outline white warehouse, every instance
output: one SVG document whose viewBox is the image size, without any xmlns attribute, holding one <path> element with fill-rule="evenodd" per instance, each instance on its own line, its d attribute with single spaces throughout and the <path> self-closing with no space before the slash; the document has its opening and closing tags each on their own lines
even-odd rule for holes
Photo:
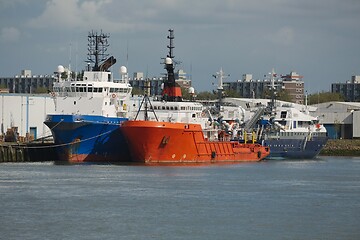
<svg viewBox="0 0 360 240">
<path fill-rule="evenodd" d="M 23 94 L 1 93 L 0 98 L 1 134 L 4 136 L 8 128 L 17 127 L 19 136 L 26 136 L 28 132 L 28 134 L 36 139 L 51 135 L 50 129 L 43 123 L 46 117 L 47 113 L 55 111 L 55 105 L 53 100 L 50 95 L 46 94 Z"/>
</svg>

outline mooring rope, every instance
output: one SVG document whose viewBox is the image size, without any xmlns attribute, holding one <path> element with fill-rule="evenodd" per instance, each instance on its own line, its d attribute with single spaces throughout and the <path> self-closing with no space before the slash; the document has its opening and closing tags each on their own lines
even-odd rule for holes
<svg viewBox="0 0 360 240">
<path fill-rule="evenodd" d="M 109 133 L 114 130 L 110 130 L 108 131 L 95 136 L 85 139 L 74 142 L 65 143 L 61 144 L 52 145 L 48 146 L 25 146 L 23 147 L 24 149 L 27 148 L 33 149 L 38 148 L 53 148 L 60 147 L 64 146 L 77 144 L 83 142 L 88 141 L 92 139 L 96 138 Z M 49 130 L 51 130 L 55 128 L 57 126 L 62 122 L 64 121 L 64 119 L 60 119 L 62 120 L 60 121 Z M 42 138 L 39 138 L 30 142 L 31 143 L 36 141 L 37 140 L 47 138 L 53 135 L 49 135 Z M 118 123 L 114 123 L 108 122 L 107 125 L 116 125 L 120 126 L 120 124 Z M 99 123 L 96 121 L 87 121 L 85 122 L 94 123 Z"/>
<path fill-rule="evenodd" d="M 106 132 L 105 132 L 89 138 L 81 140 L 74 142 L 65 143 L 61 144 L 58 144 L 46 146 L 21 146 L 23 149 L 30 148 L 28 149 L 43 148 L 53 148 L 65 146 L 77 144 L 83 142 L 88 141 L 95 138 L 102 136 L 109 133 L 113 131 L 114 130 L 110 130 Z M 19 146 L 20 148 L 20 145 L 18 145 Z"/>
<path fill-rule="evenodd" d="M 52 135 L 53 134 L 41 137 L 38 138 L 30 141 L 28 143 L 36 142 L 37 141 L 48 138 L 52 136 Z M 50 130 L 51 131 L 46 131 L 43 135 L 47 134 L 49 132 L 49 134 L 52 130 L 53 129 L 59 125 L 60 123 L 64 121 L 64 119 L 61 119 L 60 121 L 51 128 L 50 129 Z"/>
</svg>

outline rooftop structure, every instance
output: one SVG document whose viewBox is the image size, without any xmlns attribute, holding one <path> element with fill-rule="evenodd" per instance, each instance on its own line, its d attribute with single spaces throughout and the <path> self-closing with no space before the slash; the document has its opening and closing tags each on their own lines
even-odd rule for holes
<svg viewBox="0 0 360 240">
<path fill-rule="evenodd" d="M 242 79 L 234 82 L 224 82 L 223 86 L 225 91 L 230 90 L 234 91 L 238 93 L 245 98 L 265 98 L 266 92 L 269 92 L 271 86 L 271 82 L 267 77 L 263 80 L 256 80 L 252 78 L 252 74 L 243 74 Z M 302 80 L 303 76 L 301 76 L 293 71 L 288 74 L 280 76 L 274 73 L 274 89 L 277 93 L 283 90 L 287 91 L 291 98 L 291 102 L 299 104 L 304 104 L 304 81 Z"/>
<path fill-rule="evenodd" d="M 20 75 L 18 75 L 11 77 L 0 77 L 0 84 L 1 88 L 9 89 L 8 90 L 9 93 L 29 93 L 27 94 L 36 93 L 39 91 L 45 92 L 46 91 L 52 91 L 53 83 L 55 80 L 55 75 L 32 75 L 31 70 L 22 70 Z"/>
<path fill-rule="evenodd" d="M 350 81 L 346 81 L 345 83 L 333 83 L 331 86 L 331 92 L 334 93 L 338 93 L 344 96 L 345 101 L 354 102 L 360 101 L 360 76 L 355 76 L 352 76 Z"/>
</svg>

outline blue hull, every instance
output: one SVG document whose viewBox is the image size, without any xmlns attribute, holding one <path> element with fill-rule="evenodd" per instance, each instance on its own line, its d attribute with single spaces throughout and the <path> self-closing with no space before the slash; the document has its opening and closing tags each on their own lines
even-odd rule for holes
<svg viewBox="0 0 360 240">
<path fill-rule="evenodd" d="M 306 141 L 306 143 L 304 139 L 272 139 L 264 140 L 263 143 L 264 146 L 270 146 L 270 155 L 266 158 L 271 159 L 310 159 L 314 158 L 318 155 L 325 145 L 328 139 L 329 138 L 313 138 L 312 140 Z"/>
<path fill-rule="evenodd" d="M 63 162 L 74 163 L 90 162 L 97 163 L 118 163 L 130 161 L 130 156 L 126 142 L 119 128 L 121 123 L 127 120 L 127 118 L 112 118 L 99 116 L 79 115 L 48 115 L 47 119 L 44 123 L 51 129 L 53 135 L 57 153 L 58 153 L 59 161 Z"/>
</svg>

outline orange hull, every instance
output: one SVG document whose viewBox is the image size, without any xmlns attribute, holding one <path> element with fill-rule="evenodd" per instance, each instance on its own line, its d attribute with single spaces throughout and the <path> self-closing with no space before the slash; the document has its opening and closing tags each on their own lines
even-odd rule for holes
<svg viewBox="0 0 360 240">
<path fill-rule="evenodd" d="M 133 162 L 146 163 L 221 163 L 259 161 L 269 155 L 269 148 L 256 144 L 245 144 L 234 141 L 209 141 L 205 139 L 202 130 L 201 125 L 197 124 L 176 123 L 147 121 L 125 121 L 120 128 L 128 144 Z"/>
</svg>

